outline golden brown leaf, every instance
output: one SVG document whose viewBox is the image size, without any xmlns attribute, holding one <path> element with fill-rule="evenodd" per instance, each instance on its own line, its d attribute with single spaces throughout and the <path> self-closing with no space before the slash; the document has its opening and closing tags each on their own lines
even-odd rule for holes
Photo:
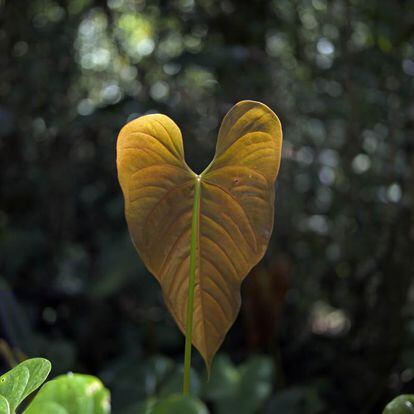
<svg viewBox="0 0 414 414">
<path fill-rule="evenodd" d="M 125 197 L 125 212 L 131 237 L 137 250 L 148 269 L 159 281 L 168 308 L 183 333 L 185 332 L 193 206 L 196 182 L 200 187 L 200 202 L 198 211 L 199 225 L 197 234 L 195 294 L 194 298 L 193 343 L 203 357 L 208 367 L 240 310 L 240 285 L 250 270 L 262 257 L 265 251 L 273 228 L 274 206 L 274 184 L 280 164 L 282 133 L 279 119 L 266 105 L 252 101 L 242 101 L 233 107 L 223 120 L 219 133 L 215 157 L 207 169 L 198 176 L 185 164 L 181 131 L 170 118 L 160 114 L 143 116 L 127 124 L 120 132 L 117 145 L 117 163 L 119 180 Z"/>
</svg>

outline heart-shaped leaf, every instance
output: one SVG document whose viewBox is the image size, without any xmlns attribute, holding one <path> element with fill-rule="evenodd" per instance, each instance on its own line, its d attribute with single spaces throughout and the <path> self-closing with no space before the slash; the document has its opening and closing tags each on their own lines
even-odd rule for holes
<svg viewBox="0 0 414 414">
<path fill-rule="evenodd" d="M 182 332 L 186 334 L 187 310 L 193 333 L 192 341 L 203 357 L 208 367 L 239 312 L 240 304 L 240 285 L 250 270 L 264 255 L 273 227 L 274 205 L 274 184 L 280 164 L 282 134 L 279 119 L 266 105 L 252 101 L 242 101 L 233 107 L 223 120 L 219 133 L 214 160 L 201 175 L 197 175 L 188 167 L 184 159 L 183 143 L 180 130 L 170 118 L 159 114 L 143 116 L 127 124 L 120 132 L 117 145 L 117 160 L 118 174 L 125 201 L 125 212 L 132 240 L 144 263 L 161 285 L 166 304 Z"/>
<path fill-rule="evenodd" d="M 58 414 L 108 414 L 110 411 L 110 401 L 109 392 L 103 385 L 100 380 L 92 376 L 77 374 L 69 374 L 60 376 L 44 385 L 25 412 L 25 414 L 47 414 L 51 413 Z"/>
<path fill-rule="evenodd" d="M 8 401 L 10 412 L 13 413 L 18 406 L 27 396 L 38 388 L 46 379 L 51 369 L 51 365 L 48 360 L 41 358 L 33 358 L 25 361 L 20 364 L 0 377 L 0 395 L 4 397 Z"/>
</svg>

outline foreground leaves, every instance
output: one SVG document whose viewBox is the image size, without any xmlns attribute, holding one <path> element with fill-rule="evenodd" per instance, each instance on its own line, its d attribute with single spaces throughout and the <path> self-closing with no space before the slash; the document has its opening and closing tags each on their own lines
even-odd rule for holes
<svg viewBox="0 0 414 414">
<path fill-rule="evenodd" d="M 50 372 L 51 366 L 50 362 L 42 358 L 35 358 L 24 361 L 17 366 L 0 377 L 0 394 L 3 398 L 0 399 L 0 413 L 7 412 L 13 413 L 23 400 L 40 386 L 45 380 Z"/>
<path fill-rule="evenodd" d="M 54 380 L 47 383 L 43 386 L 24 414 L 106 414 L 110 413 L 110 399 L 109 392 L 103 385 L 100 380 L 92 376 L 77 374 L 66 374 L 58 377 Z"/>
<path fill-rule="evenodd" d="M 158 401 L 154 406 L 150 412 L 152 414 L 208 414 L 208 411 L 204 404 L 199 400 L 193 397 L 188 396 L 176 395 L 172 395 L 162 400 Z"/>
<path fill-rule="evenodd" d="M 414 414 L 414 395 L 400 395 L 391 401 L 384 409 L 383 414 Z"/>
<path fill-rule="evenodd" d="M 195 276 L 193 334 L 192 341 L 203 357 L 208 367 L 239 312 L 241 283 L 250 270 L 263 256 L 273 228 L 274 204 L 274 184 L 280 164 L 282 136 L 280 123 L 276 115 L 265 105 L 251 101 L 242 101 L 233 107 L 223 120 L 219 133 L 214 160 L 199 177 L 187 165 L 184 159 L 183 143 L 180 130 L 170 118 L 160 114 L 143 116 L 127 124 L 120 133 L 117 145 L 117 160 L 118 174 L 125 200 L 125 212 L 132 240 L 146 266 L 160 283 L 167 306 L 181 330 L 185 334 L 189 282 L 191 241 L 195 247 Z M 194 216 L 197 223 L 191 224 Z"/>
<path fill-rule="evenodd" d="M 10 414 L 10 407 L 8 402 L 6 398 L 5 397 L 0 395 L 0 414 Z"/>
<path fill-rule="evenodd" d="M 247 414 L 263 412 L 263 406 L 270 395 L 272 390 L 272 381 L 274 374 L 272 361 L 270 358 L 257 356 L 252 358 L 248 361 L 239 367 L 235 367 L 227 356 L 221 355 L 217 359 L 212 370 L 210 381 L 206 384 L 206 388 L 204 392 L 204 397 L 213 403 L 214 413 L 219 414 L 226 414 L 232 412 L 240 414 Z"/>
</svg>

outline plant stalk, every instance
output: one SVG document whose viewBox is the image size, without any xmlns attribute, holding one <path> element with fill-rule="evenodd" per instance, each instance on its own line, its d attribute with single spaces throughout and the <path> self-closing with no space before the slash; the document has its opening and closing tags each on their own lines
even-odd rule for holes
<svg viewBox="0 0 414 414">
<path fill-rule="evenodd" d="M 190 377 L 191 363 L 192 341 L 193 316 L 194 310 L 194 302 L 195 286 L 197 266 L 197 258 L 199 239 L 200 198 L 200 177 L 196 175 L 194 193 L 194 199 L 192 217 L 191 237 L 190 254 L 188 293 L 186 320 L 185 341 L 184 369 L 183 390 L 183 394 L 186 395 L 190 393 Z"/>
</svg>

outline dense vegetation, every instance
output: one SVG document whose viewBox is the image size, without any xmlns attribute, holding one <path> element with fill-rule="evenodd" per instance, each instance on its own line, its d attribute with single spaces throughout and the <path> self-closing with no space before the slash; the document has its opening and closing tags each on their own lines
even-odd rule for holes
<svg viewBox="0 0 414 414">
<path fill-rule="evenodd" d="M 115 148 L 117 132 L 125 122 L 147 112 L 163 112 L 175 120 L 183 131 L 187 159 L 194 171 L 201 171 L 212 158 L 218 125 L 230 106 L 241 99 L 257 99 L 267 104 L 280 116 L 284 130 L 284 153 L 276 191 L 276 226 L 266 257 L 245 284 L 243 310 L 216 361 L 211 383 L 206 386 L 201 360 L 196 361 L 195 388 L 218 414 L 239 403 L 250 414 L 256 412 L 311 413 L 378 413 L 392 396 L 414 391 L 414 321 L 412 283 L 414 264 L 414 108 L 412 103 L 414 72 L 414 9 L 412 1 L 349 0 L 239 1 L 233 0 L 34 0 L 25 2 L 0 0 L 0 316 L 0 335 L 15 351 L 11 356 L 2 342 L 2 371 L 22 356 L 45 356 L 53 362 L 53 376 L 70 370 L 98 375 L 112 393 L 114 412 L 123 414 L 151 396 L 180 388 L 183 339 L 165 310 L 158 285 L 140 263 L 127 235 L 122 197 L 116 178 Z"/>
</svg>

